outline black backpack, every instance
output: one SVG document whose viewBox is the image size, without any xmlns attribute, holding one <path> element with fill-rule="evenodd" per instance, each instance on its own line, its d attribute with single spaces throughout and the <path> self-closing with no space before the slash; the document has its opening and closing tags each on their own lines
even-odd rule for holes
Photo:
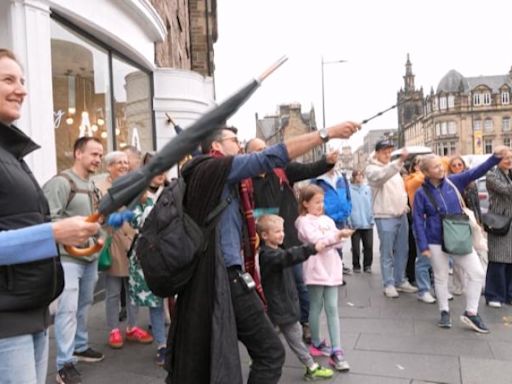
<svg viewBox="0 0 512 384">
<path fill-rule="evenodd" d="M 143 271 L 147 285 L 154 294 L 161 297 L 169 297 L 179 293 L 183 289 L 194 273 L 200 254 L 206 250 L 208 233 L 213 229 L 220 214 L 231 201 L 231 196 L 224 200 L 207 216 L 204 227 L 200 227 L 184 210 L 183 202 L 186 189 L 184 178 L 180 177 L 171 181 L 169 185 L 164 188 L 153 208 L 146 219 L 138 237 L 135 250 Z"/>
</svg>

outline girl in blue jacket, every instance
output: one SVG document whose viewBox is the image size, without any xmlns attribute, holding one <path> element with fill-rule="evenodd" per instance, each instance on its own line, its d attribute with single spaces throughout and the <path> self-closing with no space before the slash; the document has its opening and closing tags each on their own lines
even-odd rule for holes
<svg viewBox="0 0 512 384">
<path fill-rule="evenodd" d="M 434 272 L 435 287 L 441 316 L 438 326 L 445 328 L 451 328 L 451 322 L 448 303 L 448 287 L 449 255 L 442 250 L 442 229 L 441 216 L 447 213 L 454 214 L 461 214 L 462 210 L 457 191 L 461 193 L 469 183 L 481 177 L 490 169 L 498 163 L 508 148 L 504 146 L 498 146 L 492 156 L 479 166 L 457 174 L 450 175 L 448 182 L 440 156 L 431 154 L 424 156 L 419 167 L 426 177 L 423 186 L 419 188 L 415 195 L 413 207 L 413 223 L 419 250 L 425 256 L 430 258 Z M 460 320 L 476 331 L 482 333 L 488 333 L 489 330 L 478 314 L 478 306 L 485 275 L 477 253 L 473 250 L 469 255 L 452 255 L 454 262 L 464 269 L 469 278 L 466 291 L 466 309 Z M 433 197 L 440 212 L 433 205 L 426 194 L 425 189 Z"/>
</svg>

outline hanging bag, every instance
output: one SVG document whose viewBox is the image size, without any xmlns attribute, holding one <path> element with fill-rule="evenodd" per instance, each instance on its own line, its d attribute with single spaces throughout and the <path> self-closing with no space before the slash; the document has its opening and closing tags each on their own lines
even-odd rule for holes
<svg viewBox="0 0 512 384">
<path fill-rule="evenodd" d="M 424 184 L 424 190 L 427 197 L 438 213 L 440 215 L 442 223 L 442 250 L 446 253 L 454 255 L 466 255 L 472 253 L 472 232 L 469 217 L 464 213 L 457 213 L 453 214 L 449 213 L 442 213 L 428 186 Z M 461 204 L 461 209 L 463 210 L 460 193 L 450 180 L 446 178 L 446 182 L 453 188 L 454 188 L 459 198 L 459 204 Z"/>
<path fill-rule="evenodd" d="M 110 248 L 112 240 L 112 236 L 108 236 L 105 241 L 104 245 L 99 255 L 98 262 L 98 270 L 103 271 L 107 270 L 111 267 L 112 263 L 112 257 L 110 252 Z"/>
</svg>

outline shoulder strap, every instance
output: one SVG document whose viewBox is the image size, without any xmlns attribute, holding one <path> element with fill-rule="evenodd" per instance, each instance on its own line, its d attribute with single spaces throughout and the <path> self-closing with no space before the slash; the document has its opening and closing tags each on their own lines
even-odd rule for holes
<svg viewBox="0 0 512 384">
<path fill-rule="evenodd" d="M 78 188 L 77 184 L 73 179 L 66 171 L 62 171 L 55 177 L 60 176 L 66 179 L 70 186 L 70 192 L 68 196 L 68 199 L 66 204 L 65 209 L 67 209 L 69 205 L 74 198 L 77 193 L 80 193 L 89 195 L 94 210 L 96 209 L 100 199 L 100 195 L 99 191 L 93 181 L 92 184 L 92 190 L 86 189 L 82 189 Z"/>
<path fill-rule="evenodd" d="M 56 176 L 61 176 L 67 180 L 70 186 L 70 192 L 68 196 L 68 199 L 65 208 L 66 210 L 75 196 L 77 192 L 78 189 L 75 181 L 65 172 L 61 172 Z"/>
<path fill-rule="evenodd" d="M 436 201 L 430 190 L 430 188 L 425 182 L 423 185 L 423 189 L 427 197 L 433 206 L 440 215 L 441 215 L 441 212 L 439 206 Z"/>
<path fill-rule="evenodd" d="M 289 181 L 287 176 L 286 173 L 285 169 L 281 168 L 274 168 L 273 171 L 275 175 L 279 178 L 280 184 L 282 186 L 286 184 L 287 185 L 289 185 Z"/>
<path fill-rule="evenodd" d="M 458 197 L 458 199 L 462 209 L 463 209 L 467 206 L 466 205 L 458 189 L 448 177 L 445 178 L 445 179 L 448 184 L 454 189 Z"/>
</svg>

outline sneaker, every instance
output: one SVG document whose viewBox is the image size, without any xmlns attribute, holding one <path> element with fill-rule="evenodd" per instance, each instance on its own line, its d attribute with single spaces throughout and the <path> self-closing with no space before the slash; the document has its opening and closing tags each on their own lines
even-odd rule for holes
<svg viewBox="0 0 512 384">
<path fill-rule="evenodd" d="M 352 273 L 353 273 L 351 268 L 343 266 L 343 274 L 346 275 L 352 275 Z"/>
<path fill-rule="evenodd" d="M 454 300 L 454 298 L 453 294 L 449 293 L 448 296 L 448 300 L 450 301 Z"/>
<path fill-rule="evenodd" d="M 496 308 L 501 308 L 502 306 L 501 302 L 497 301 L 488 301 L 487 304 L 489 307 Z"/>
<path fill-rule="evenodd" d="M 56 377 L 56 382 L 60 384 L 80 384 L 82 383 L 80 374 L 75 367 L 73 363 L 66 363 L 62 369 L 58 370 Z"/>
<path fill-rule="evenodd" d="M 477 332 L 485 334 L 489 333 L 489 329 L 488 328 L 483 322 L 478 314 L 474 315 L 469 315 L 467 311 L 465 311 L 463 315 L 460 318 L 461 321 Z"/>
<path fill-rule="evenodd" d="M 353 267 L 353 272 L 356 273 L 361 273 L 361 268 L 359 267 Z"/>
<path fill-rule="evenodd" d="M 432 296 L 430 292 L 426 292 L 420 295 L 418 295 L 418 300 L 428 304 L 432 304 L 436 302 L 436 299 Z"/>
<path fill-rule="evenodd" d="M 319 344 L 321 345 L 316 346 L 312 344 L 309 347 L 309 351 L 311 356 L 315 357 L 324 356 L 330 356 L 331 352 L 331 347 L 326 344 L 324 340 Z"/>
<path fill-rule="evenodd" d="M 364 272 L 367 273 L 372 273 L 371 267 L 369 266 L 365 267 L 364 268 Z"/>
<path fill-rule="evenodd" d="M 104 355 L 101 353 L 92 349 L 93 348 L 89 348 L 82 352 L 77 352 L 76 350 L 73 354 L 73 356 L 77 358 L 78 361 L 91 363 L 98 362 L 102 361 L 104 359 Z"/>
<path fill-rule="evenodd" d="M 418 288 L 411 285 L 407 280 L 403 282 L 403 283 L 396 287 L 396 290 L 399 292 L 412 293 L 416 293 L 418 290 Z"/>
<path fill-rule="evenodd" d="M 441 311 L 441 316 L 439 321 L 437 324 L 439 327 L 444 328 L 451 328 L 452 326 L 452 325 L 449 312 L 447 311 Z"/>
<path fill-rule="evenodd" d="M 123 347 L 123 339 L 120 330 L 117 328 L 111 331 L 109 336 L 108 343 L 109 346 L 114 349 L 119 349 Z"/>
<path fill-rule="evenodd" d="M 384 288 L 384 295 L 389 298 L 398 298 L 399 296 L 398 292 L 397 291 L 394 286 L 390 285 Z"/>
<path fill-rule="evenodd" d="M 301 323 L 303 332 L 303 339 L 306 344 L 311 344 L 311 331 L 309 325 L 309 323 L 305 322 L 306 323 Z"/>
<path fill-rule="evenodd" d="M 331 378 L 334 374 L 333 370 L 323 367 L 318 364 L 316 364 L 316 368 L 315 369 L 311 369 L 307 368 L 304 378 L 305 381 L 309 381 L 326 380 Z"/>
<path fill-rule="evenodd" d="M 165 362 L 166 351 L 166 347 L 160 347 L 162 348 L 158 348 L 155 360 L 155 363 L 159 366 L 163 366 Z"/>
<path fill-rule="evenodd" d="M 132 341 L 137 342 L 144 344 L 148 344 L 153 342 L 153 338 L 151 334 L 150 334 L 146 331 L 138 327 L 133 327 L 132 329 L 128 331 L 127 329 L 126 334 L 126 338 L 128 341 Z"/>
<path fill-rule="evenodd" d="M 332 354 L 331 355 L 329 361 L 330 365 L 338 371 L 342 372 L 343 371 L 347 371 L 351 368 L 350 367 L 348 363 L 344 358 L 343 352 L 341 351 L 337 351 Z"/>
</svg>

